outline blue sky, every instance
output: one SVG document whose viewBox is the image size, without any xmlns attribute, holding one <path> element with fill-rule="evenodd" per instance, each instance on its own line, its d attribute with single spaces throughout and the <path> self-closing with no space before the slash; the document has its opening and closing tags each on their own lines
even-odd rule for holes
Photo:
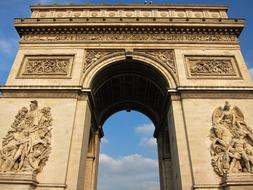
<svg viewBox="0 0 253 190">
<path fill-rule="evenodd" d="M 117 113 L 112 116 L 105 122 L 104 127 L 105 136 L 101 144 L 101 150 L 99 174 L 99 190 L 127 190 L 131 189 L 142 190 L 155 190 L 159 189 L 158 171 L 156 143 L 152 136 L 154 128 L 150 120 L 141 113 L 133 111 L 129 113 L 123 111 Z M 127 4 L 131 3 L 138 4 L 143 4 L 144 0 L 109 0 L 105 1 L 95 0 L 20 0 L 0 0 L 0 85 L 4 85 L 14 59 L 18 49 L 18 42 L 19 38 L 16 32 L 13 24 L 14 18 L 30 16 L 30 10 L 29 6 L 32 4 L 69 4 L 67 3 L 78 4 L 86 3 L 90 4 L 94 3 L 105 4 L 115 4 L 113 3 Z M 209 0 L 204 1 L 198 0 L 153 0 L 153 3 L 160 4 L 168 3 L 175 4 L 222 4 L 229 5 L 229 16 L 235 18 L 246 18 L 246 25 L 240 37 L 241 49 L 252 76 L 253 76 L 253 13 L 252 15 L 253 0 Z"/>
</svg>

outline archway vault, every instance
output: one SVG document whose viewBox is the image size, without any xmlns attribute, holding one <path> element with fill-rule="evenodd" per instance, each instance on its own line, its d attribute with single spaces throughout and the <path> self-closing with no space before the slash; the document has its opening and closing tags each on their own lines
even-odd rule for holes
<svg viewBox="0 0 253 190">
<path fill-rule="evenodd" d="M 98 122 L 102 125 L 107 118 L 114 113 L 121 110 L 134 110 L 142 112 L 152 120 L 156 127 L 160 125 L 165 116 L 169 98 L 167 91 L 170 85 L 165 77 L 157 69 L 152 66 L 133 59 L 126 59 L 122 61 L 117 61 L 106 66 L 97 73 L 91 84 L 91 88 L 94 100 L 95 112 Z"/>
</svg>

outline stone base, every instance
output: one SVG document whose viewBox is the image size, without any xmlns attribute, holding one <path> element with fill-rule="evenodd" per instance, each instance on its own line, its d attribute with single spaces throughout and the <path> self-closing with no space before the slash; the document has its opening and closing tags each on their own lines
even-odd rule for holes
<svg viewBox="0 0 253 190">
<path fill-rule="evenodd" d="M 234 173 L 232 174 L 228 174 L 223 177 L 222 182 L 222 186 L 224 190 L 253 190 L 253 174 L 247 173 Z"/>
<path fill-rule="evenodd" d="M 36 179 L 36 177 L 34 173 L 29 172 L 14 173 L 16 172 L 8 172 L 4 173 L 0 173 L 0 189 L 13 190 L 11 189 L 20 190 L 34 190 L 38 183 Z"/>
</svg>

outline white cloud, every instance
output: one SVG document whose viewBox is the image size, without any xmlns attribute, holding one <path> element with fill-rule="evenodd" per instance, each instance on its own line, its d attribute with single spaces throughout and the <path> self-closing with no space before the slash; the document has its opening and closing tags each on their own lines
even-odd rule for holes
<svg viewBox="0 0 253 190">
<path fill-rule="evenodd" d="M 100 154 L 99 171 L 98 186 L 98 190 L 119 190 L 117 189 L 124 190 L 134 189 L 143 190 L 159 190 L 159 179 L 158 172 L 154 172 L 158 170 L 158 164 L 157 160 L 151 159 L 138 154 L 129 155 L 115 159 L 105 154 Z"/>
<path fill-rule="evenodd" d="M 148 137 L 145 137 L 141 138 L 141 139 L 139 143 L 139 145 L 143 147 L 152 148 L 152 149 L 157 147 L 156 139 L 154 137 L 146 138 Z"/>
<path fill-rule="evenodd" d="M 139 142 L 139 146 L 143 147 L 150 148 L 152 149 L 157 147 L 156 140 L 153 136 L 153 135 L 155 128 L 153 124 L 151 123 L 149 124 L 144 124 L 136 128 L 135 132 L 138 134 L 140 134 L 142 136 Z"/>
<path fill-rule="evenodd" d="M 104 137 L 101 139 L 101 143 L 105 144 L 109 143 L 108 139 Z"/>
<path fill-rule="evenodd" d="M 139 134 L 147 136 L 152 136 L 154 132 L 155 127 L 154 126 L 151 122 L 150 124 L 144 124 L 140 126 L 139 125 L 136 129 L 136 133 Z"/>
<path fill-rule="evenodd" d="M 250 75 L 253 81 L 253 68 L 251 68 L 249 69 Z"/>
</svg>

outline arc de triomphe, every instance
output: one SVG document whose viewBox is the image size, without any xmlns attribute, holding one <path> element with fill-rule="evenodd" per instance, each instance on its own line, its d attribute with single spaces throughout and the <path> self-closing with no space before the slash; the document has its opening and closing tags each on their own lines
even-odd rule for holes
<svg viewBox="0 0 253 190">
<path fill-rule="evenodd" d="M 214 190 L 223 189 L 230 190 L 253 189 L 253 84 L 241 53 L 238 38 L 244 26 L 244 20 L 228 18 L 226 6 L 190 5 L 36 5 L 31 7 L 32 11 L 31 18 L 19 18 L 15 20 L 15 26 L 20 36 L 20 47 L 5 86 L 1 86 L 0 135 L 2 142 L 0 154 L 0 189 L 31 190 L 96 190 L 100 140 L 103 136 L 103 123 L 112 114 L 121 110 L 137 110 L 147 115 L 153 122 L 155 126 L 154 136 L 157 141 L 161 190 L 176 190 L 185 189 Z"/>
</svg>

